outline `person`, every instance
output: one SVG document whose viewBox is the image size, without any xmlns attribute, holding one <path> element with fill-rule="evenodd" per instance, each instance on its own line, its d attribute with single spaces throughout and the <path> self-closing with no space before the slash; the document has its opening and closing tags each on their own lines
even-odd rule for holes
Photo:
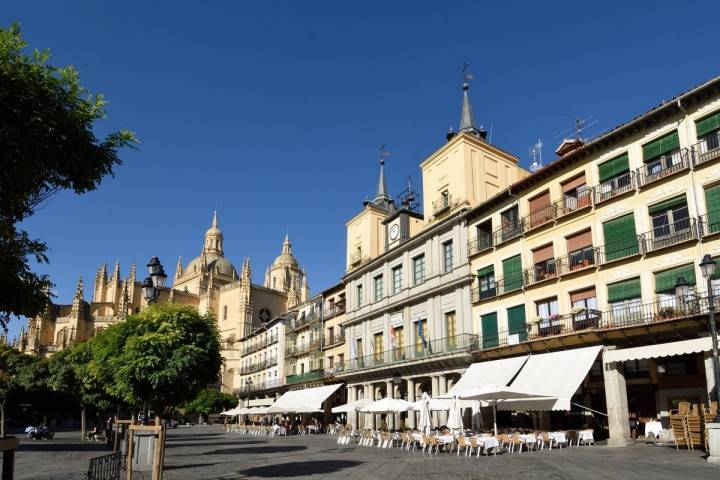
<svg viewBox="0 0 720 480">
<path fill-rule="evenodd" d="M 87 435 L 88 439 L 89 440 L 96 441 L 97 439 L 97 435 L 99 434 L 99 430 L 97 426 L 93 426 L 93 427 Z M 41 427 L 41 431 L 42 429 L 44 427 Z"/>
<path fill-rule="evenodd" d="M 109 447 L 110 445 L 111 447 L 112 437 L 112 433 L 114 421 L 112 417 L 108 417 L 106 421 L 105 430 L 106 441 Z"/>
</svg>

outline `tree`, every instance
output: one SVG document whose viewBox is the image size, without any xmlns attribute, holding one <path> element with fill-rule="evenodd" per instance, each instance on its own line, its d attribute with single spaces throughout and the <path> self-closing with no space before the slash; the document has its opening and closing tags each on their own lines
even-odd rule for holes
<svg viewBox="0 0 720 480">
<path fill-rule="evenodd" d="M 15 349 L 4 345 L 0 347 L 0 438 L 5 438 L 5 412 L 6 402 L 10 394 L 16 391 L 21 390 L 27 391 L 36 388 L 43 388 L 45 377 L 44 370 L 45 366 L 41 360 L 36 357 L 21 353 Z"/>
<path fill-rule="evenodd" d="M 237 398 L 231 394 L 222 392 L 215 389 L 207 389 L 200 392 L 194 399 L 183 406 L 183 410 L 187 413 L 195 413 L 206 417 L 213 413 L 217 413 L 235 407 L 238 402 Z"/>
<path fill-rule="evenodd" d="M 212 315 L 201 315 L 192 307 L 174 304 L 166 304 L 159 306 L 152 306 L 100 332 L 92 342 L 93 359 L 89 367 L 104 385 L 111 396 L 119 398 L 131 405 L 151 407 L 159 411 L 186 403 L 209 385 L 217 384 L 222 363 L 219 334 Z"/>
<path fill-rule="evenodd" d="M 80 85 L 78 72 L 71 66 L 59 67 L 48 64 L 49 51 L 35 51 L 31 57 L 23 53 L 27 46 L 16 23 L 8 29 L 0 29 L 0 146 L 2 153 L 0 164 L 0 280 L 0 326 L 5 327 L 12 315 L 34 316 L 41 312 L 48 301 L 51 284 L 48 277 L 32 272 L 28 259 L 34 259 L 36 263 L 48 263 L 47 245 L 18 227 L 22 221 L 33 214 L 56 192 L 68 189 L 80 194 L 97 189 L 103 177 L 113 174 L 113 168 L 121 163 L 117 153 L 120 148 L 134 146 L 137 142 L 133 133 L 124 129 L 113 132 L 98 140 L 93 131 L 95 122 L 106 117 L 106 102 L 102 95 L 92 95 Z"/>
</svg>

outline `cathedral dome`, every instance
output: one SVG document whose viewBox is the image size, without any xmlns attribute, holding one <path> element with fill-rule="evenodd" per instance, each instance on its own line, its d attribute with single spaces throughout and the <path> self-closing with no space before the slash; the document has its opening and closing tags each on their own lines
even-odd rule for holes
<svg viewBox="0 0 720 480">
<path fill-rule="evenodd" d="M 239 278 L 235 268 L 225 257 L 212 254 L 205 254 L 205 261 L 207 265 L 206 270 L 208 272 L 212 271 L 213 273 L 231 277 L 235 279 Z M 202 271 L 203 259 L 202 254 L 191 261 L 184 270 L 187 273 L 198 273 Z"/>
<path fill-rule="evenodd" d="M 286 236 L 283 246 L 281 254 L 275 259 L 271 266 L 271 270 L 278 267 L 283 267 L 287 266 L 297 268 L 299 267 L 299 263 L 292 253 L 291 249 L 291 245 L 288 236 Z"/>
</svg>

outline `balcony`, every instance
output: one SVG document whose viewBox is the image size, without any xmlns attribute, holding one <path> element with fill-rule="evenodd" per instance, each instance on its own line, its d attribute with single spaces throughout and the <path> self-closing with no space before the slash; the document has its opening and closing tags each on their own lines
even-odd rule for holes
<svg viewBox="0 0 720 480">
<path fill-rule="evenodd" d="M 493 232 L 494 245 L 498 245 L 505 242 L 509 241 L 523 234 L 523 226 L 522 221 L 518 221 L 514 223 L 508 222 L 498 229 Z"/>
<path fill-rule="evenodd" d="M 290 375 L 286 377 L 286 384 L 290 385 L 310 381 L 317 380 L 321 379 L 325 377 L 325 369 L 316 369 L 300 374 Z"/>
<path fill-rule="evenodd" d="M 699 142 L 692 146 L 692 150 L 694 154 L 694 165 L 700 165 L 720 158 L 720 130 L 719 130 L 706 136 Z"/>
<path fill-rule="evenodd" d="M 357 251 L 349 256 L 349 265 L 351 266 L 355 266 L 361 263 L 367 259 L 367 258 L 366 254 L 365 256 L 362 251 Z"/>
<path fill-rule="evenodd" d="M 529 231 L 551 222 L 556 218 L 556 204 L 551 203 L 531 212 L 523 218 L 523 223 L 525 227 L 525 232 Z"/>
<path fill-rule="evenodd" d="M 432 203 L 433 215 L 437 216 L 442 213 L 450 210 L 457 203 L 453 199 L 451 195 L 447 194 L 443 194 L 441 198 L 437 200 Z"/>
<path fill-rule="evenodd" d="M 268 359 L 242 367 L 240 370 L 240 375 L 256 373 L 263 370 L 269 368 L 278 364 L 278 359 L 275 357 L 270 357 Z"/>
<path fill-rule="evenodd" d="M 699 230 L 701 235 L 704 236 L 714 235 L 715 234 L 720 233 L 720 210 L 701 215 L 699 219 Z"/>
<path fill-rule="evenodd" d="M 245 356 L 254 353 L 263 349 L 273 344 L 278 342 L 278 336 L 269 336 L 266 340 L 262 341 L 258 341 L 250 345 L 245 346 L 241 351 L 241 356 Z"/>
<path fill-rule="evenodd" d="M 634 172 L 629 172 L 613 178 L 607 181 L 602 183 L 593 189 L 595 197 L 595 204 L 603 202 L 619 196 L 631 191 L 634 191 L 636 181 Z"/>
<path fill-rule="evenodd" d="M 562 257 L 556 259 L 556 263 L 558 275 L 566 275 L 587 269 L 595 267 L 597 262 L 598 250 L 592 246 L 588 246 L 570 253 L 566 256 Z"/>
<path fill-rule="evenodd" d="M 471 300 L 475 303 L 521 289 L 525 286 L 524 275 L 522 272 L 518 272 L 518 274 L 507 277 L 496 278 L 494 281 L 471 289 Z"/>
<path fill-rule="evenodd" d="M 488 234 L 478 236 L 468 241 L 468 255 L 471 256 L 493 248 L 493 237 L 492 233 L 486 233 Z"/>
<path fill-rule="evenodd" d="M 549 280 L 557 278 L 557 271 L 555 259 L 551 259 L 537 264 L 534 266 L 525 270 L 525 281 L 526 285 L 530 285 Z"/>
<path fill-rule="evenodd" d="M 698 232 L 696 226 L 696 220 L 693 218 L 685 218 L 675 222 L 653 228 L 653 230 L 642 235 L 643 241 L 643 252 L 646 253 L 655 251 L 698 238 Z"/>
<path fill-rule="evenodd" d="M 276 379 L 268 380 L 264 382 L 260 382 L 256 384 L 251 382 L 246 382 L 241 388 L 234 389 L 234 393 L 250 393 L 278 387 L 285 385 L 284 379 Z"/>
<path fill-rule="evenodd" d="M 641 245 L 643 240 L 641 236 L 634 236 L 632 240 L 625 240 L 617 242 L 612 242 L 597 248 L 598 263 L 602 265 L 606 264 L 626 258 L 642 254 Z"/>
<path fill-rule="evenodd" d="M 379 367 L 392 367 L 400 363 L 418 360 L 438 358 L 456 353 L 469 352 L 477 347 L 477 336 L 470 334 L 462 334 L 451 337 L 428 341 L 400 348 L 388 350 L 350 360 L 344 363 L 344 373 Z"/>
<path fill-rule="evenodd" d="M 324 341 L 323 346 L 325 348 L 335 347 L 333 346 L 339 345 L 345 342 L 345 333 L 340 333 L 331 336 L 326 334 Z"/>
<path fill-rule="evenodd" d="M 323 318 L 328 319 L 346 312 L 346 308 L 344 303 L 339 303 L 328 307 L 323 310 Z"/>
<path fill-rule="evenodd" d="M 581 191 L 578 191 L 576 196 L 565 196 L 562 199 L 555 202 L 555 210 L 557 218 L 588 208 L 592 207 L 593 191 L 595 190 L 591 188 L 587 188 Z"/>
<path fill-rule="evenodd" d="M 302 316 L 297 318 L 292 322 L 292 326 L 293 330 L 299 330 L 319 320 L 318 314 L 313 313 L 302 317 Z"/>
<path fill-rule="evenodd" d="M 471 289 L 471 303 L 477 303 L 481 301 L 495 297 L 498 295 L 498 290 L 497 285 L 494 281 L 485 284 L 476 286 Z"/>
<path fill-rule="evenodd" d="M 649 184 L 660 180 L 676 173 L 689 169 L 690 165 L 690 160 L 687 149 L 682 149 L 665 155 L 654 161 L 646 164 L 637 171 L 638 179 L 638 186 L 641 188 Z"/>
<path fill-rule="evenodd" d="M 301 344 L 287 346 L 285 350 L 285 356 L 290 357 L 302 355 L 311 351 L 319 349 L 320 345 L 320 339 L 315 339 L 308 342 L 305 342 Z"/>
</svg>

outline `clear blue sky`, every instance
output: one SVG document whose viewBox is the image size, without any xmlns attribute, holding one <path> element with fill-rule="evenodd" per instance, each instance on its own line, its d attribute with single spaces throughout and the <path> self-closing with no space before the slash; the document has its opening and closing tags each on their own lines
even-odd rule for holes
<svg viewBox="0 0 720 480">
<path fill-rule="evenodd" d="M 41 267 L 56 284 L 57 302 L 70 303 L 79 274 L 85 278 L 88 299 L 98 264 L 120 259 L 124 274 L 133 260 L 143 267 L 149 257 L 158 254 L 171 276 L 179 254 L 187 261 L 198 254 L 214 208 L 218 208 L 227 256 L 239 267 L 244 256 L 251 257 L 254 281 L 261 282 L 266 267 L 278 253 L 286 230 L 314 291 L 333 285 L 343 273 L 345 258 L 345 221 L 358 212 L 365 197 L 372 195 L 377 181 L 379 143 L 387 143 L 389 187 L 394 195 L 410 175 L 419 187 L 419 163 L 442 144 L 449 125 L 457 126 L 460 113 L 460 67 L 468 61 L 475 76 L 470 93 L 477 121 L 493 129 L 492 142 L 518 155 L 527 167 L 529 146 L 542 137 L 549 160 L 562 132 L 577 118 L 592 115 L 599 122 L 587 134 L 598 134 L 719 73 L 715 20 L 720 16 L 719 2 L 357 2 L 267 1 L 63 2 L 4 0 L 0 13 L 2 26 L 18 20 L 31 47 L 51 48 L 53 64 L 75 64 L 85 86 L 108 97 L 110 118 L 98 124 L 98 133 L 124 127 L 135 131 L 142 142 L 139 151 L 122 151 L 123 165 L 95 192 L 81 196 L 61 193 L 25 225 L 32 235 L 49 242 L 51 265 Z"/>
</svg>

